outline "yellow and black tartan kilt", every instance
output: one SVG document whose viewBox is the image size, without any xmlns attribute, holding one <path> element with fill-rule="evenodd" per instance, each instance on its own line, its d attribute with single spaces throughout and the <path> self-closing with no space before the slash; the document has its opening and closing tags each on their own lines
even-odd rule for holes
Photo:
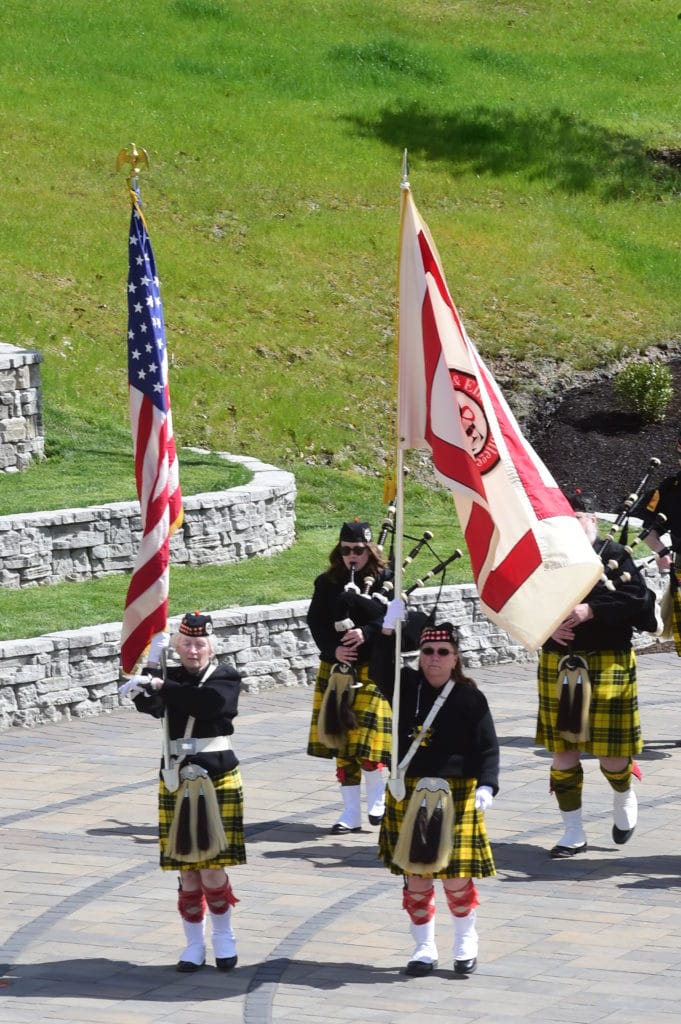
<svg viewBox="0 0 681 1024">
<path fill-rule="evenodd" d="M 454 805 L 454 821 L 452 854 L 448 866 L 435 873 L 425 875 L 421 877 L 446 878 L 471 877 L 480 878 L 496 875 L 492 852 L 485 825 L 484 814 L 475 808 L 475 791 L 477 783 L 475 779 L 448 779 Z M 406 797 L 401 801 L 396 801 L 388 787 L 386 791 L 386 806 L 379 837 L 378 856 L 393 874 L 405 875 L 404 869 L 394 864 L 392 858 L 409 800 L 419 779 L 406 777 Z"/>
<path fill-rule="evenodd" d="M 353 710 L 358 722 L 357 728 L 348 731 L 346 743 L 336 751 L 320 742 L 317 732 L 317 722 L 323 697 L 333 664 L 322 660 L 319 667 L 315 687 L 307 750 L 308 755 L 327 759 L 337 757 L 378 762 L 389 765 L 392 745 L 392 723 L 390 706 L 369 676 L 368 666 L 363 665 L 356 670 L 358 679 L 363 685 L 355 691 Z"/>
<path fill-rule="evenodd" d="M 671 631 L 677 655 L 681 656 L 681 587 L 679 583 L 678 568 L 672 567 L 670 578 L 670 593 L 672 605 L 671 624 Z"/>
<path fill-rule="evenodd" d="M 557 679 L 559 663 L 564 653 L 542 651 L 539 658 L 538 671 L 538 706 L 536 742 L 552 753 L 575 749 L 598 756 L 631 757 L 643 749 L 636 681 L 636 660 L 634 651 L 573 652 L 585 658 L 588 664 L 592 690 L 589 719 L 590 739 L 581 744 L 565 740 L 556 730 L 558 710 Z"/>
<path fill-rule="evenodd" d="M 239 767 L 212 780 L 220 809 L 221 818 L 228 846 L 224 851 L 209 860 L 195 862 L 177 861 L 166 855 L 168 837 L 178 793 L 169 793 L 161 777 L 159 781 L 158 803 L 159 807 L 159 825 L 160 865 L 163 870 L 194 870 L 241 864 L 246 862 L 243 820 L 243 789 Z"/>
</svg>

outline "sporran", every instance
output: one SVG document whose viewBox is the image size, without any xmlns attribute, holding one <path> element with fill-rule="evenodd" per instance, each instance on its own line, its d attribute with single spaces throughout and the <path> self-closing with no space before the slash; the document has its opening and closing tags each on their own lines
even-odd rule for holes
<svg viewBox="0 0 681 1024">
<path fill-rule="evenodd" d="M 429 874 L 437 872 L 446 867 L 451 858 L 453 842 L 454 806 L 448 781 L 442 778 L 426 777 L 418 781 L 407 806 L 393 855 L 393 863 L 410 873 L 419 874 Z"/>
<path fill-rule="evenodd" d="M 353 669 L 347 665 L 337 663 L 332 666 L 325 692 L 322 698 L 317 723 L 317 734 L 320 742 L 331 749 L 340 749 L 345 743 L 348 731 L 357 727 L 358 723 L 353 707 L 355 693 L 361 686 Z"/>
<path fill-rule="evenodd" d="M 217 796 L 212 782 L 206 770 L 191 763 L 180 770 L 180 784 L 168 837 L 167 855 L 175 860 L 187 863 L 209 860 L 226 849 L 228 845 L 223 826 Z"/>
<path fill-rule="evenodd" d="M 558 668 L 556 696 L 558 701 L 558 710 L 556 722 L 556 730 L 562 738 L 569 742 L 578 743 L 588 742 L 590 738 L 589 716 L 592 690 L 587 661 L 583 657 L 573 654 L 569 654 L 560 660 Z"/>
</svg>

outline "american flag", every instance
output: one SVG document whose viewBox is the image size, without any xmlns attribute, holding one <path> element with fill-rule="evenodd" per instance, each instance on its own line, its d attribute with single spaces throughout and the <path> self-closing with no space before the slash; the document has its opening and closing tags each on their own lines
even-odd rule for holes
<svg viewBox="0 0 681 1024">
<path fill-rule="evenodd" d="M 448 290 L 438 253 L 405 181 L 403 189 L 399 277 L 398 428 L 401 448 L 429 448 L 436 476 L 452 492 L 470 558 L 484 614 L 531 651 L 537 649 L 601 576 L 603 566 L 552 476 L 522 434 L 498 386 L 468 336 Z"/>
<path fill-rule="evenodd" d="M 167 624 L 169 581 L 170 536 L 181 525 L 183 514 L 178 465 L 172 426 L 164 320 L 160 289 L 152 247 L 142 210 L 139 191 L 135 187 L 132 191 L 132 207 L 129 242 L 128 309 L 128 367 L 130 414 L 133 439 L 136 483 L 140 505 L 143 533 L 126 599 L 122 628 L 122 671 L 127 674 L 133 674 L 154 633 L 163 631 Z"/>
</svg>

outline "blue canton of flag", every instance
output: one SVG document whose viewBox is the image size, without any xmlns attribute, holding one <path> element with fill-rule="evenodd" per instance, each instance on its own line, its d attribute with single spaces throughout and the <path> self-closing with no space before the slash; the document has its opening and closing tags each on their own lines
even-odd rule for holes
<svg viewBox="0 0 681 1024">
<path fill-rule="evenodd" d="M 128 370 L 130 386 L 142 391 L 160 410 L 166 412 L 168 407 L 166 398 L 167 364 L 165 330 L 159 280 L 156 271 L 154 255 L 143 218 L 139 209 L 133 208 L 129 241 L 128 310 Z"/>
</svg>

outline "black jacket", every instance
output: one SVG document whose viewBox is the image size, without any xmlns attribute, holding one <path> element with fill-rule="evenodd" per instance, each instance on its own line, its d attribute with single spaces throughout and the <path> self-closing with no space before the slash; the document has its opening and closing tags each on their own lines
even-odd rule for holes
<svg viewBox="0 0 681 1024">
<path fill-rule="evenodd" d="M 662 513 L 668 518 L 665 525 L 655 531 L 662 534 L 668 531 L 671 533 L 673 551 L 681 552 L 681 472 L 663 479 L 658 488 L 646 494 L 644 510 L 640 513 L 644 526 L 649 526 L 654 523 L 655 517 L 658 513 Z"/>
<path fill-rule="evenodd" d="M 618 563 L 618 568 L 611 573 L 614 589 L 609 589 L 604 582 L 599 581 L 583 599 L 583 603 L 589 604 L 593 612 L 593 618 L 576 627 L 574 640 L 566 647 L 549 638 L 543 646 L 543 650 L 560 652 L 566 655 L 569 651 L 582 652 L 605 650 L 631 650 L 634 629 L 646 629 L 654 631 L 655 625 L 654 615 L 655 595 L 647 586 L 640 571 L 624 547 L 618 543 L 599 540 L 593 547 L 606 562 L 612 559 Z M 622 581 L 621 576 L 626 573 L 631 579 Z"/>
<path fill-rule="evenodd" d="M 135 696 L 134 702 L 138 711 L 161 719 L 167 707 L 170 739 L 178 739 L 184 736 L 188 718 L 194 715 L 195 721 L 191 736 L 199 738 L 222 736 L 231 736 L 234 732 L 233 720 L 238 713 L 238 703 L 240 692 L 240 674 L 229 665 L 217 664 L 214 671 L 202 685 L 198 685 L 202 672 L 198 675 L 190 674 L 182 665 L 168 668 L 166 681 L 162 689 Z M 206 769 L 213 778 L 233 769 L 239 764 L 233 749 L 189 756 L 183 763 L 194 763 Z M 160 671 L 148 670 L 147 674 L 159 676 Z"/>
<path fill-rule="evenodd" d="M 347 573 L 341 582 L 335 582 L 326 571 L 315 579 L 313 595 L 307 612 L 307 623 L 320 653 L 321 659 L 328 662 L 336 662 L 335 651 L 341 641 L 343 633 L 335 628 L 335 622 L 348 618 L 363 631 L 365 642 L 359 647 L 357 664 L 364 664 L 368 662 L 372 643 L 380 632 L 385 606 L 377 600 L 354 594 L 347 594 L 344 589 L 351 576 Z M 354 580 L 361 591 L 364 577 L 358 573 Z"/>
<path fill-rule="evenodd" d="M 485 695 L 474 685 L 457 682 L 432 723 L 428 744 L 418 748 L 406 771 L 407 778 L 434 777 L 476 779 L 476 785 L 490 786 L 495 796 L 498 791 L 499 759 L 499 745 L 492 716 Z M 405 667 L 400 671 L 399 740 L 399 761 L 405 755 L 412 741 L 415 728 L 422 725 L 435 700 L 441 691 L 430 685 L 419 670 Z M 376 683 L 392 705 L 394 685 L 394 637 L 381 634 L 372 664 L 376 666 Z"/>
</svg>

